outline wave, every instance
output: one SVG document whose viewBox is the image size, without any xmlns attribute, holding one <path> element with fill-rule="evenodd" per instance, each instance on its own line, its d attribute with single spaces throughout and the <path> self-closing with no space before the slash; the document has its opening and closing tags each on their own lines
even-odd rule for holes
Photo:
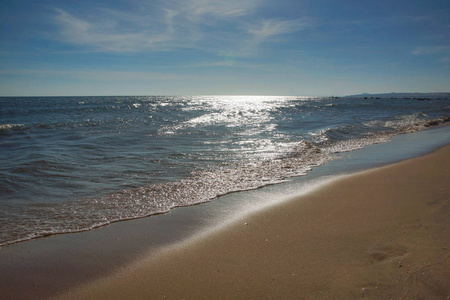
<svg viewBox="0 0 450 300">
<path fill-rule="evenodd" d="M 12 130 L 21 129 L 25 127 L 25 125 L 23 124 L 0 124 L 0 133 L 6 133 Z"/>
<path fill-rule="evenodd" d="M 331 154 L 336 153 L 354 151 L 371 145 L 390 141 L 395 136 L 401 134 L 416 132 L 427 128 L 445 125 L 450 121 L 450 117 L 444 117 L 432 119 L 428 119 L 426 115 L 422 114 L 415 114 L 413 115 L 399 116 L 394 120 L 383 121 L 379 120 L 371 121 L 363 123 L 364 126 L 348 125 L 339 127 L 335 129 L 329 129 L 323 130 L 319 133 L 315 134 L 314 139 L 319 142 L 317 144 L 324 151 Z"/>
<path fill-rule="evenodd" d="M 375 133 L 366 131 L 361 137 L 345 140 L 336 140 L 332 142 L 318 143 L 303 140 L 293 146 L 290 151 L 275 159 L 254 161 L 243 165 L 236 164 L 207 170 L 192 172 L 188 178 L 177 181 L 160 184 L 156 184 L 125 190 L 100 197 L 68 202 L 57 208 L 50 205 L 37 209 L 32 205 L 28 207 L 29 215 L 34 215 L 34 220 L 27 221 L 36 224 L 27 229 L 21 228 L 22 232 L 13 239 L 0 239 L 0 246 L 51 235 L 71 233 L 90 230 L 116 222 L 140 218 L 169 212 L 173 208 L 198 204 L 208 202 L 218 197 L 231 193 L 260 188 L 266 186 L 284 182 L 290 178 L 306 175 L 308 171 L 333 159 L 335 153 L 352 151 L 366 147 L 373 144 L 387 142 L 395 135 L 420 130 L 431 127 L 444 125 L 449 122 L 450 118 L 446 117 L 429 120 L 419 120 L 408 116 L 398 118 L 398 122 L 390 123 L 396 130 L 386 130 Z M 336 129 L 328 129 L 321 134 L 330 136 Z M 47 216 L 46 221 L 42 222 L 38 219 L 43 213 Z M 9 232 L 14 232 L 15 228 L 11 227 Z M 378 126 L 381 124 L 372 124 L 369 126 Z M 349 129 L 341 129 L 341 133 Z M 8 228 L 9 224 L 1 224 Z"/>
<path fill-rule="evenodd" d="M 0 246 L 49 235 L 83 231 L 95 228 L 119 221 L 134 219 L 167 212 L 176 207 L 187 206 L 208 202 L 220 196 L 235 192 L 260 188 L 265 186 L 284 182 L 287 178 L 304 175 L 313 167 L 320 165 L 331 159 L 331 156 L 325 153 L 308 141 L 300 141 L 289 155 L 272 160 L 264 160 L 242 165 L 236 164 L 225 167 L 193 172 L 190 177 L 178 181 L 151 185 L 133 189 L 125 190 L 98 198 L 82 199 L 75 201 L 67 202 L 57 209 L 51 205 L 34 210 L 34 206 L 28 207 L 28 215 L 33 217 L 28 221 L 36 225 L 27 229 L 22 228 L 22 235 L 12 241 L 4 240 L 0 241 Z M 46 222 L 42 222 L 39 218 L 42 214 L 46 214 Z M 2 224 L 7 227 L 12 225 Z M 12 226 L 11 231 L 16 230 Z"/>
</svg>

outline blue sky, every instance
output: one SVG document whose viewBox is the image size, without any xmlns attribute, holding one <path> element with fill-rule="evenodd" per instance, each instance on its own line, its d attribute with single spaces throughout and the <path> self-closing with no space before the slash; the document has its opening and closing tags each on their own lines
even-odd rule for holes
<svg viewBox="0 0 450 300">
<path fill-rule="evenodd" d="M 0 1 L 0 96 L 105 95 L 195 95 L 216 94 L 253 95 L 345 95 L 366 92 L 372 93 L 393 92 L 450 92 L 450 1 L 382 0 L 277 0 L 165 0 L 117 0 L 67 1 L 55 0 L 27 1 Z"/>
</svg>

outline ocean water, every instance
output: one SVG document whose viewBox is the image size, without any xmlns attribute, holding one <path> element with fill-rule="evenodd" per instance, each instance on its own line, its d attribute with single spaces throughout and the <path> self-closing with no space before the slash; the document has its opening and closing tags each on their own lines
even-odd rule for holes
<svg viewBox="0 0 450 300">
<path fill-rule="evenodd" d="M 371 145 L 388 141 L 397 135 L 442 125 L 449 120 L 450 102 L 444 98 L 421 101 L 406 99 L 322 98 L 259 96 L 150 96 L 146 97 L 48 97 L 0 98 L 0 246 L 52 234 L 85 231 L 114 222 L 168 212 L 175 207 L 192 205 L 210 201 L 229 193 L 257 188 L 286 181 L 294 177 L 305 175 L 308 171 L 333 159 L 337 153 L 352 151 Z"/>
</svg>

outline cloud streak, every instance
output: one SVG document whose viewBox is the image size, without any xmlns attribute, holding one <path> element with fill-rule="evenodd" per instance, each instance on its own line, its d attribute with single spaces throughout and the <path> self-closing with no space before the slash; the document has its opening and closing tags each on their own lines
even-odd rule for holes
<svg viewBox="0 0 450 300">
<path fill-rule="evenodd" d="M 142 72 L 134 71 L 136 72 L 122 71 L 99 71 L 95 70 L 87 71 L 66 71 L 56 70 L 34 69 L 16 69 L 14 70 L 0 70 L 0 75 L 16 76 L 18 75 L 28 77 L 38 77 L 47 78 L 54 77 L 72 79 L 92 80 L 101 81 L 112 81 L 110 80 L 122 81 L 126 80 L 130 81 L 143 80 L 141 81 L 160 80 L 170 80 L 186 78 L 186 75 L 175 74 L 164 72 Z"/>
<path fill-rule="evenodd" d="M 226 19 L 240 17 L 248 15 L 260 5 L 262 1 L 256 0 L 249 0 L 245 1 L 239 0 L 230 0 L 226 1 L 220 0 L 191 0 L 189 1 L 179 1 L 179 6 L 182 7 L 182 11 L 187 15 L 189 19 L 198 20 L 205 18 L 212 17 L 216 19 Z"/>
<path fill-rule="evenodd" d="M 296 20 L 260 19 L 256 21 L 256 12 L 263 6 L 263 2 L 259 0 L 250 0 L 246 1 L 234 0 L 225 1 L 215 0 L 196 0 L 180 1 L 163 2 L 159 5 L 150 6 L 142 4 L 139 10 L 124 12 L 116 10 L 97 9 L 91 17 L 87 14 L 80 16 L 59 8 L 55 9 L 54 22 L 56 26 L 58 40 L 64 43 L 75 45 L 91 51 L 125 53 L 151 51 L 170 51 L 189 48 L 215 52 L 223 52 L 229 50 L 234 50 L 242 44 L 249 50 L 248 44 L 251 43 L 256 46 L 264 42 L 274 42 L 276 37 L 304 29 L 308 25 L 305 19 Z"/>
<path fill-rule="evenodd" d="M 450 54 L 450 46 L 425 46 L 421 47 L 417 47 L 413 52 L 414 55 L 426 55 L 445 54 Z"/>
<path fill-rule="evenodd" d="M 166 12 L 166 28 L 157 33 L 151 31 L 153 24 L 140 24 L 139 21 L 124 27 L 117 21 L 112 21 L 108 14 L 103 14 L 103 18 L 99 18 L 95 21 L 84 20 L 68 13 L 58 8 L 56 11 L 55 21 L 59 28 L 59 32 L 60 40 L 69 43 L 89 47 L 96 50 L 110 52 L 133 52 L 137 51 L 161 48 L 168 45 L 166 43 L 171 40 L 171 34 L 173 30 L 169 24 L 174 15 L 173 12 Z M 116 20 L 118 20 L 116 13 Z"/>
<path fill-rule="evenodd" d="M 439 61 L 445 64 L 446 64 L 450 63 L 450 46 L 444 45 L 446 46 L 424 46 L 415 48 L 412 53 L 417 56 L 436 56 L 441 57 Z"/>
<path fill-rule="evenodd" d="M 303 29 L 309 26 L 305 19 L 290 20 L 265 19 L 267 20 L 262 20 L 259 24 L 253 25 L 247 30 L 253 37 L 257 41 L 266 41 L 273 37 L 298 31 Z"/>
</svg>

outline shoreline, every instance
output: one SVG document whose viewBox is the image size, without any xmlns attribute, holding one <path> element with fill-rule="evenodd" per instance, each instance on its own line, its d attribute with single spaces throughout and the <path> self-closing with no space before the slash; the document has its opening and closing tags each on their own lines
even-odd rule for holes
<svg viewBox="0 0 450 300">
<path fill-rule="evenodd" d="M 262 189 L 230 194 L 213 201 L 200 205 L 177 208 L 167 214 L 111 224 L 107 226 L 84 232 L 50 236 L 10 245 L 0 248 L 0 298 L 11 299 L 44 299 L 97 282 L 135 266 L 144 260 L 149 261 L 168 249 L 173 249 L 180 245 L 186 247 L 210 236 L 242 217 L 257 214 L 264 211 L 264 207 L 274 205 L 283 205 L 294 196 L 303 195 L 325 179 L 343 174 L 349 174 L 422 156 L 448 144 L 449 126 L 396 136 L 391 142 L 376 144 L 360 150 L 338 154 L 337 158 L 322 166 L 314 168 L 305 176 L 301 176 L 283 184 L 268 186 Z"/>
<path fill-rule="evenodd" d="M 450 296 L 450 285 L 447 281 L 450 275 L 450 222 L 449 218 L 450 144 L 427 155 L 358 173 L 344 176 L 324 185 L 310 193 L 256 212 L 191 243 L 172 248 L 153 259 L 145 259 L 120 271 L 59 296 L 63 298 L 111 299 L 140 298 L 192 299 L 223 298 L 334 298 L 343 299 L 365 297 L 374 299 L 387 298 L 445 298 Z"/>
</svg>

